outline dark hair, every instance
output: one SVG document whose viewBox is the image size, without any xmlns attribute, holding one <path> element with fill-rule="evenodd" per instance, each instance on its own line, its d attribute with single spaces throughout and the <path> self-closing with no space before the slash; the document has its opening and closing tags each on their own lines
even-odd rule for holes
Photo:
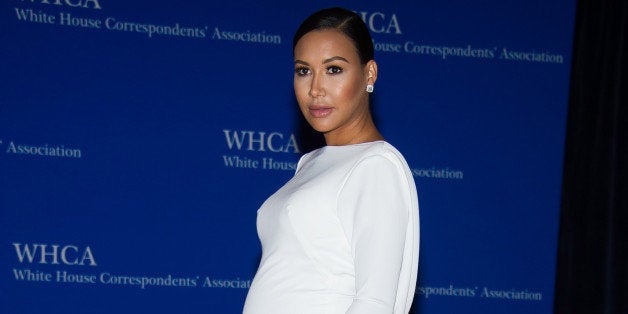
<svg viewBox="0 0 628 314">
<path fill-rule="evenodd" d="M 311 31 L 330 29 L 335 29 L 341 32 L 351 39 L 357 51 L 361 64 L 365 64 L 369 61 L 374 59 L 374 49 L 372 40 L 367 26 L 358 14 L 346 9 L 338 7 L 334 7 L 321 10 L 313 14 L 303 21 L 293 37 L 293 52 L 298 42 L 303 36 Z"/>
</svg>

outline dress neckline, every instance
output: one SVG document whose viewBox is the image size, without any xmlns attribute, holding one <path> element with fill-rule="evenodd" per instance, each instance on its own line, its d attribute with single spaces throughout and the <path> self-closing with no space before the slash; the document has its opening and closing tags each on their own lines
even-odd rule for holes
<svg viewBox="0 0 628 314">
<path fill-rule="evenodd" d="M 323 148 L 336 149 L 348 148 L 355 147 L 372 145 L 380 143 L 386 143 L 386 141 L 384 140 L 376 140 L 374 141 L 364 142 L 351 144 L 343 145 L 329 145 L 323 146 Z"/>
</svg>

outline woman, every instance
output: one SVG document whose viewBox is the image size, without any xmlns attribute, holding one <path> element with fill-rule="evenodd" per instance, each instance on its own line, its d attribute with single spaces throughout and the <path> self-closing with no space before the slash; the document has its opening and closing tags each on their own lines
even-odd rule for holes
<svg viewBox="0 0 628 314">
<path fill-rule="evenodd" d="M 402 155 L 384 140 L 374 124 L 369 107 L 369 96 L 377 79 L 377 69 L 372 41 L 365 24 L 357 14 L 341 8 L 332 8 L 317 12 L 304 21 L 294 36 L 293 49 L 295 62 L 294 89 L 302 114 L 311 126 L 324 135 L 326 146 L 305 155 L 300 159 L 294 177 L 266 201 L 258 211 L 257 226 L 262 246 L 262 258 L 245 303 L 244 314 L 360 313 L 407 313 L 412 303 L 417 276 L 419 244 L 418 205 L 415 185 L 410 171 Z"/>
</svg>

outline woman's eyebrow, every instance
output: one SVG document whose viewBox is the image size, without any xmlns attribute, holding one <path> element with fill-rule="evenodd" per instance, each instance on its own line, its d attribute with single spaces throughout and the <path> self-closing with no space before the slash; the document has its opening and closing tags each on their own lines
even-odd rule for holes
<svg viewBox="0 0 628 314">
<path fill-rule="evenodd" d="M 346 59 L 340 56 L 335 56 L 328 59 L 324 60 L 323 64 L 331 62 L 338 60 L 343 61 L 347 63 L 349 63 L 350 62 Z"/>
<path fill-rule="evenodd" d="M 351 63 L 348 60 L 340 56 L 335 56 L 324 60 L 323 63 L 324 64 L 332 62 L 338 60 L 343 61 L 347 63 Z M 308 66 L 310 65 L 307 62 L 297 59 L 293 62 L 296 64 L 302 64 Z"/>
</svg>

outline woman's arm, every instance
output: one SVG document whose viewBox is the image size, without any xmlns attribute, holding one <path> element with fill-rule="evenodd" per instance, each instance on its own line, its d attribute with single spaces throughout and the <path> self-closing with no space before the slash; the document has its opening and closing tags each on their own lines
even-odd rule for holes
<svg viewBox="0 0 628 314">
<path fill-rule="evenodd" d="M 356 295 L 347 313 L 373 314 L 377 313 L 388 314 L 393 313 L 398 287 L 410 210 L 411 210 L 411 193 L 401 165 L 393 160 L 379 155 L 363 159 L 351 172 L 339 196 L 338 213 L 351 247 L 354 259 Z"/>
</svg>

